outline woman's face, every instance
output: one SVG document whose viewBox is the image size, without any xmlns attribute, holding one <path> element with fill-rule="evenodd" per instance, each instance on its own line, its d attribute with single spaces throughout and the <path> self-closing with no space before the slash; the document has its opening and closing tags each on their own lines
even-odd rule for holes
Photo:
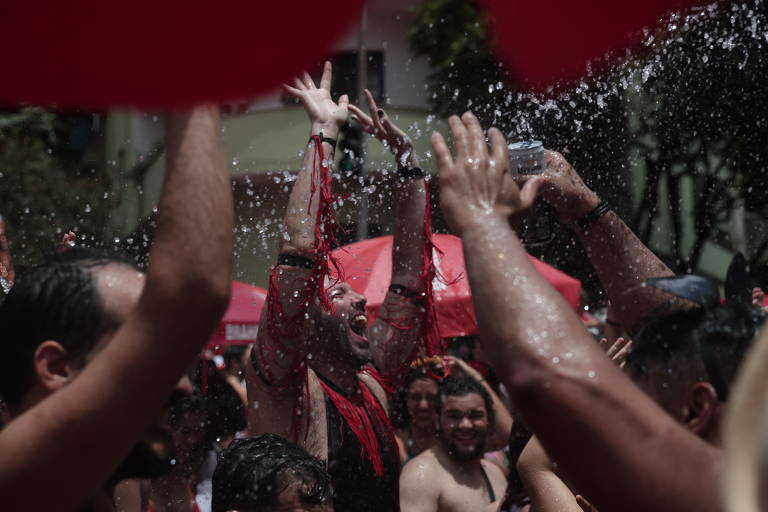
<svg viewBox="0 0 768 512">
<path fill-rule="evenodd" d="M 438 385 L 433 379 L 424 377 L 416 380 L 411 383 L 408 389 L 407 400 L 407 405 L 408 411 L 412 424 L 418 427 L 427 428 L 434 426 L 436 421 L 435 403 L 437 398 L 438 390 Z"/>
</svg>

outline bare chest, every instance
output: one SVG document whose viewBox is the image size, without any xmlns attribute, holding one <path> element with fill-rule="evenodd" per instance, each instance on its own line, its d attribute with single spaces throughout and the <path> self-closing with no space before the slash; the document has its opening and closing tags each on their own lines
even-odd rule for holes
<svg viewBox="0 0 768 512">
<path fill-rule="evenodd" d="M 472 510 L 482 510 L 492 503 L 491 497 L 495 501 L 501 498 L 506 490 L 505 482 L 496 481 L 495 475 L 488 475 L 488 481 L 493 487 L 493 497 L 485 480 L 480 473 L 471 475 L 446 475 L 438 502 L 438 512 L 458 512 Z"/>
</svg>

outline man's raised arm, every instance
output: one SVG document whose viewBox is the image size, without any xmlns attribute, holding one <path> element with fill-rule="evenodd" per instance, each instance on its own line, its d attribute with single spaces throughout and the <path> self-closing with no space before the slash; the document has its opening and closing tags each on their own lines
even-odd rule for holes
<svg viewBox="0 0 768 512">
<path fill-rule="evenodd" d="M 221 137 L 218 107 L 200 107 L 188 113 L 175 113 L 168 116 L 166 130 L 168 152 L 165 178 L 159 206 L 158 226 L 145 284 L 135 307 L 105 346 L 72 381 L 22 414 L 0 432 L 0 500 L 10 508 L 34 510 L 78 510 L 95 494 L 141 436 L 148 423 L 158 414 L 180 377 L 212 333 L 228 303 L 231 274 L 233 214 L 230 183 Z M 118 281 L 98 284 L 118 288 L 122 285 Z"/>
<path fill-rule="evenodd" d="M 673 276 L 673 272 L 649 249 L 644 245 L 615 212 L 607 208 L 607 204 L 596 210 L 601 203 L 599 197 L 586 185 L 573 168 L 559 152 L 546 151 L 545 168 L 540 193 L 555 209 L 561 221 L 573 225 L 585 250 L 609 297 L 615 318 L 608 318 L 619 323 L 630 333 L 640 321 L 648 317 L 661 305 L 671 300 L 670 296 L 652 287 L 641 285 L 649 278 Z"/>
<path fill-rule="evenodd" d="M 421 306 L 425 285 L 422 273 L 424 262 L 424 250 L 427 233 L 425 223 L 427 186 L 411 141 L 404 131 L 395 125 L 384 110 L 378 107 L 370 92 L 365 90 L 370 117 L 353 105 L 349 107 L 353 116 L 368 132 L 376 137 L 390 149 L 395 157 L 398 171 L 390 177 L 393 196 L 392 211 L 395 217 L 395 225 L 393 241 L 391 286 L 370 333 L 372 354 L 376 367 L 386 374 L 400 371 L 412 356 L 415 344 L 421 336 Z"/>
<path fill-rule="evenodd" d="M 440 170 L 442 209 L 452 229 L 461 237 L 480 333 L 488 358 L 510 392 L 512 401 L 565 476 L 600 509 L 635 511 L 663 509 L 668 511 L 719 510 L 718 476 L 719 452 L 680 427 L 610 361 L 583 327 L 577 316 L 532 266 L 520 241 L 508 224 L 510 217 L 519 215 L 533 204 L 540 179 L 529 180 L 520 191 L 509 174 L 506 141 L 497 129 L 488 130 L 492 148 L 490 155 L 478 120 L 469 113 L 449 120 L 456 148 L 455 161 L 440 134 L 433 135 L 433 146 Z"/>
<path fill-rule="evenodd" d="M 325 190 L 322 166 L 327 170 L 333 161 L 335 143 L 340 127 L 346 122 L 348 100 L 346 94 L 340 97 L 338 104 L 332 101 L 330 92 L 332 71 L 330 62 L 326 61 L 319 89 L 307 73 L 293 81 L 295 87 L 283 86 L 287 93 L 299 99 L 307 112 L 311 123 L 310 138 L 298 176 L 291 191 L 284 220 L 284 228 L 277 265 L 273 268 L 266 306 L 263 310 L 257 342 L 252 350 L 252 362 L 247 371 L 249 401 L 271 404 L 271 414 L 265 415 L 262 410 L 249 408 L 249 427 L 252 435 L 270 431 L 290 439 L 291 418 L 302 384 L 292 377 L 299 364 L 304 360 L 303 345 L 303 331 L 308 301 L 313 300 L 313 288 L 324 284 L 311 282 L 312 275 L 323 262 L 318 260 L 324 256 L 318 252 L 318 235 L 321 229 L 318 212 L 328 198 L 322 196 Z"/>
</svg>

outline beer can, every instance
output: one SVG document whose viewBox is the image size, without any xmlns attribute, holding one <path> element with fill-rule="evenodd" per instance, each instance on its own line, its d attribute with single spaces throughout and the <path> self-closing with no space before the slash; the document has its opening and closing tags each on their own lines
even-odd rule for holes
<svg viewBox="0 0 768 512">
<path fill-rule="evenodd" d="M 521 240 L 526 246 L 539 246 L 549 243 L 554 237 L 551 220 L 552 216 L 551 208 L 540 196 L 536 200 L 528 217 L 524 219 L 518 233 Z M 544 148 L 541 141 L 532 140 L 514 143 L 509 145 L 510 165 L 510 171 L 513 176 L 542 174 L 544 169 Z"/>
</svg>

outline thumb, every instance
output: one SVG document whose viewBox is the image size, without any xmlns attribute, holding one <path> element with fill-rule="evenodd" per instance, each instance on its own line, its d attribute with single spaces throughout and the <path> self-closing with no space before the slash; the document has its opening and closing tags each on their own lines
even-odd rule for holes
<svg viewBox="0 0 768 512">
<path fill-rule="evenodd" d="M 524 183 L 520 192 L 520 205 L 522 210 L 526 210 L 532 207 L 538 195 L 538 192 L 543 181 L 542 176 L 537 176 L 528 180 Z"/>
<path fill-rule="evenodd" d="M 349 100 L 348 96 L 349 95 L 345 94 L 339 98 L 338 105 L 339 107 L 344 109 L 348 108 Z"/>
</svg>

